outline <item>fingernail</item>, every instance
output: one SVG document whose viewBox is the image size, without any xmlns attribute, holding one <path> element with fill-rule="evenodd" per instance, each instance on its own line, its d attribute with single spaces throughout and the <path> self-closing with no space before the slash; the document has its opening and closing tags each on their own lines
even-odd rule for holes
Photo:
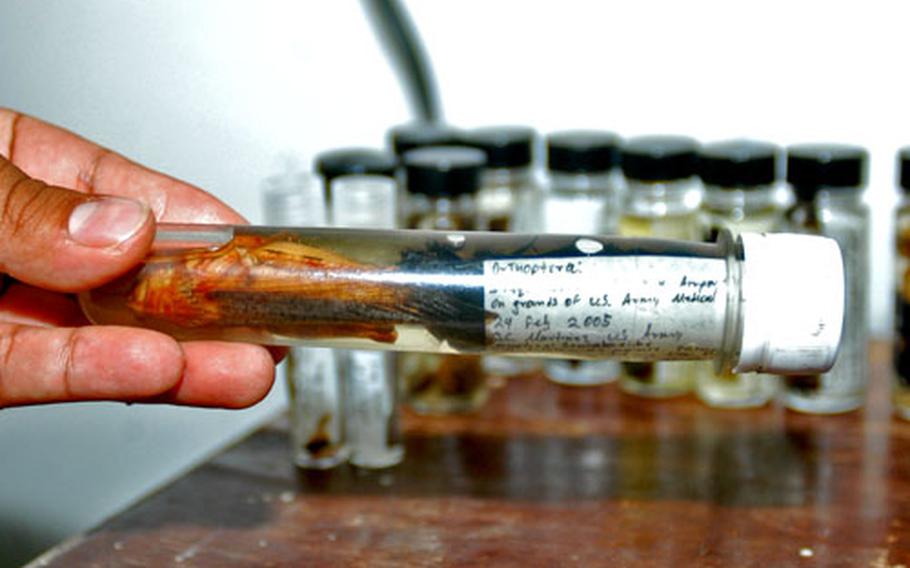
<svg viewBox="0 0 910 568">
<path fill-rule="evenodd" d="M 133 236 L 145 223 L 149 214 L 148 208 L 140 202 L 125 198 L 115 197 L 105 197 L 83 203 L 74 208 L 69 217 L 68 230 L 72 239 L 78 243 L 89 247 L 104 248 L 119 245 Z"/>
</svg>

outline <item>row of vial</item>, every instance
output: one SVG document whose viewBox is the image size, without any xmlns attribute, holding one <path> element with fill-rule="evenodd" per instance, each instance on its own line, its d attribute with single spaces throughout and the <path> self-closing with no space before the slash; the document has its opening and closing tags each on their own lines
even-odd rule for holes
<svg viewBox="0 0 910 568">
<path fill-rule="evenodd" d="M 465 132 L 447 127 L 411 126 L 393 128 L 388 138 L 396 156 L 388 161 L 405 164 L 398 174 L 404 185 L 404 226 L 411 228 L 505 230 L 539 233 L 604 234 L 711 241 L 720 229 L 757 232 L 782 230 L 826 235 L 838 240 L 846 259 L 848 303 L 845 338 L 838 364 L 829 374 L 788 378 L 782 388 L 778 378 L 758 375 L 718 376 L 709 363 L 618 364 L 612 361 L 595 362 L 545 361 L 546 375 L 561 383 L 598 384 L 619 378 L 623 390 L 644 396 L 670 397 L 696 390 L 700 398 L 712 406 L 743 407 L 763 405 L 780 393 L 786 406 L 803 411 L 832 413 L 852 410 L 862 405 L 866 386 L 868 215 L 862 197 L 868 158 L 862 147 L 836 145 L 794 145 L 786 151 L 786 177 L 782 176 L 781 149 L 771 144 L 749 141 L 730 141 L 701 146 L 689 137 L 651 136 L 621 141 L 612 133 L 592 131 L 553 133 L 546 138 L 546 174 L 538 177 L 533 159 L 536 136 L 532 128 L 486 128 Z M 497 357 L 484 360 L 486 373 L 509 375 L 528 370 L 531 365 Z M 342 150 L 325 154 L 316 161 L 317 168 L 328 180 L 341 171 L 339 157 L 357 154 Z M 472 168 L 481 170 L 479 183 L 453 173 Z M 441 163 L 447 164 L 440 173 L 433 170 Z"/>
<path fill-rule="evenodd" d="M 609 132 L 573 131 L 550 134 L 546 140 L 546 174 L 541 176 L 534 166 L 535 132 L 530 128 L 506 127 L 461 131 L 444 126 L 415 124 L 393 128 L 388 136 L 392 152 L 369 149 L 341 149 L 320 154 L 313 165 L 318 177 L 291 171 L 267 182 L 266 203 L 267 224 L 314 226 L 328 222 L 345 227 L 513 231 L 543 233 L 601 234 L 711 241 L 721 229 L 758 232 L 783 230 L 826 235 L 836 239 L 844 251 L 848 283 L 845 334 L 839 361 L 828 374 L 781 378 L 757 374 L 717 375 L 709 362 L 620 363 L 613 361 L 567 361 L 402 353 L 393 362 L 388 354 L 299 348 L 292 351 L 289 364 L 296 462 L 303 467 L 328 467 L 347 460 L 364 467 L 388 467 L 403 458 L 397 427 L 397 396 L 420 413 L 471 412 L 486 401 L 490 377 L 516 375 L 542 368 L 550 379 L 568 385 L 597 385 L 617 380 L 624 391 L 647 397 L 672 397 L 693 391 L 710 406 L 759 407 L 779 395 L 786 406 L 802 411 L 828 413 L 849 411 L 863 405 L 866 385 L 868 213 L 862 201 L 867 155 L 863 148 L 831 145 L 793 146 L 787 150 L 786 184 L 782 183 L 780 148 L 755 141 L 731 141 L 701 146 L 686 136 L 649 136 L 622 141 Z"/>
</svg>

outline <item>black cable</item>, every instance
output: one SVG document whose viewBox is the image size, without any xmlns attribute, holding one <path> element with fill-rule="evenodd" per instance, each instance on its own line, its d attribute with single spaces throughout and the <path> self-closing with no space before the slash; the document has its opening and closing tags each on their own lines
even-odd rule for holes
<svg viewBox="0 0 910 568">
<path fill-rule="evenodd" d="M 363 7 L 377 37 L 384 47 L 417 119 L 426 122 L 439 122 L 442 118 L 441 105 L 432 68 L 422 42 L 407 11 L 398 0 L 361 0 Z"/>
</svg>

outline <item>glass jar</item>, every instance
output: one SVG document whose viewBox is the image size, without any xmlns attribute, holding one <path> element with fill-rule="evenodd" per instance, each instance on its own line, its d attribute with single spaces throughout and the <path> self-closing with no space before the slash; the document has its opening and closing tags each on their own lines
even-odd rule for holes
<svg viewBox="0 0 910 568">
<path fill-rule="evenodd" d="M 408 228 L 432 230 L 465 231 L 473 229 L 475 220 L 474 199 L 479 187 L 482 170 L 486 159 L 484 153 L 475 148 L 451 146 L 437 146 L 416 149 L 405 153 L 404 160 L 409 206 Z M 422 413 L 460 413 L 474 411 L 485 403 L 489 392 L 479 356 L 438 355 L 422 353 L 403 353 L 398 356 L 397 367 L 405 402 L 416 411 Z"/>
<path fill-rule="evenodd" d="M 391 354 L 366 350 L 335 350 L 338 372 L 344 384 L 345 436 L 350 453 L 349 462 L 358 467 L 374 469 L 392 467 L 404 459 L 404 447 L 401 440 L 398 405 L 398 382 L 393 367 Z M 333 226 L 354 228 L 393 229 L 396 225 L 397 184 L 389 177 L 372 175 L 346 175 L 334 178 L 331 184 Z"/>
<path fill-rule="evenodd" d="M 528 229 L 526 220 L 537 187 L 534 176 L 534 148 L 537 136 L 532 128 L 519 126 L 497 126 L 475 129 L 465 133 L 465 144 L 478 148 L 486 155 L 487 163 L 482 176 L 481 187 L 477 194 L 477 230 L 502 232 Z M 534 359 L 524 359 L 502 356 L 489 356 L 484 358 L 483 364 L 485 372 L 491 376 L 506 377 L 530 373 L 538 370 L 540 362 Z"/>
<path fill-rule="evenodd" d="M 475 226 L 475 199 L 485 154 L 473 148 L 454 146 L 439 146 L 422 148 L 410 151 L 404 157 L 407 197 L 409 214 L 406 223 L 406 228 L 432 230 L 473 230 Z"/>
<path fill-rule="evenodd" d="M 410 200 L 406 188 L 406 178 L 404 166 L 404 155 L 409 151 L 421 148 L 436 146 L 456 146 L 460 144 L 462 136 L 461 130 L 446 124 L 416 121 L 397 125 L 388 131 L 386 137 L 388 146 L 398 159 L 398 166 L 397 177 L 399 188 L 398 200 L 399 226 L 405 227 L 409 226 L 410 206 L 419 205 L 420 199 L 412 195 Z"/>
<path fill-rule="evenodd" d="M 330 189 L 332 181 L 338 177 L 348 175 L 377 175 L 395 179 L 398 165 L 397 159 L 393 154 L 373 148 L 353 147 L 349 148 L 341 148 L 325 151 L 316 156 L 313 163 L 313 169 L 323 178 L 326 202 L 331 206 L 331 194 Z"/>
<path fill-rule="evenodd" d="M 786 213 L 785 230 L 827 236 L 836 240 L 843 251 L 846 286 L 844 333 L 837 362 L 828 373 L 789 376 L 783 380 L 783 402 L 790 409 L 811 413 L 839 413 L 857 409 L 864 404 L 868 377 L 868 331 L 869 211 L 863 200 L 863 190 L 868 159 L 867 150 L 856 146 L 829 144 L 794 145 L 787 149 L 787 180 L 795 194 L 796 202 Z"/>
<path fill-rule="evenodd" d="M 643 136 L 627 140 L 623 145 L 621 157 L 622 169 L 626 182 L 625 202 L 619 225 L 620 234 L 626 236 L 699 240 L 698 212 L 702 197 L 702 185 L 696 174 L 698 143 L 691 138 L 680 136 Z M 661 398 L 681 395 L 690 392 L 694 384 L 694 376 L 697 365 L 689 362 L 630 362 L 624 363 L 620 383 L 624 391 L 641 396 Z M 633 302 L 639 299 L 630 295 L 625 301 Z"/>
<path fill-rule="evenodd" d="M 721 231 L 727 230 L 735 234 L 746 232 L 771 232 L 780 228 L 784 211 L 777 177 L 780 149 L 772 144 L 748 140 L 733 140 L 705 145 L 700 149 L 699 170 L 705 190 L 700 219 L 700 231 L 705 240 L 713 242 Z M 759 407 L 771 401 L 776 394 L 779 383 L 775 375 L 754 373 L 747 374 L 717 373 L 711 365 L 699 365 L 696 378 L 696 393 L 701 400 L 710 406 L 726 408 Z"/>
<path fill-rule="evenodd" d="M 551 132 L 546 138 L 547 160 L 547 184 L 536 192 L 527 216 L 533 221 L 518 230 L 568 234 L 580 232 L 591 234 L 615 234 L 620 210 L 616 180 L 616 171 L 619 161 L 619 137 L 606 131 L 578 131 Z M 616 360 L 582 360 L 548 359 L 543 364 L 545 375 L 555 383 L 572 386 L 590 386 L 604 384 L 617 380 L 621 366 Z"/>
<path fill-rule="evenodd" d="M 480 188 L 477 194 L 477 230 L 502 231 L 513 230 L 514 215 L 517 207 L 534 188 L 533 165 L 533 148 L 536 138 L 535 130 L 527 127 L 511 126 L 501 126 L 475 129 L 465 133 L 464 144 L 483 150 L 487 161 L 483 174 Z"/>
</svg>

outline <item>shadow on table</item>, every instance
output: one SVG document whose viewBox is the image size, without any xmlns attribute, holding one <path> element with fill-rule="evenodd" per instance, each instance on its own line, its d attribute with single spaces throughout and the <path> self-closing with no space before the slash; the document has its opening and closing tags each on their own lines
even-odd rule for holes
<svg viewBox="0 0 910 568">
<path fill-rule="evenodd" d="M 777 432 L 751 432 L 744 434 L 719 434 L 715 436 L 605 436 L 565 437 L 516 435 L 506 437 L 465 434 L 408 437 L 405 441 L 407 459 L 394 469 L 371 471 L 347 467 L 329 471 L 297 471 L 298 490 L 307 494 L 336 495 L 454 496 L 556 503 L 577 500 L 701 501 L 731 507 L 800 505 L 825 499 L 832 489 L 818 473 L 826 466 L 812 435 L 782 435 Z"/>
</svg>

